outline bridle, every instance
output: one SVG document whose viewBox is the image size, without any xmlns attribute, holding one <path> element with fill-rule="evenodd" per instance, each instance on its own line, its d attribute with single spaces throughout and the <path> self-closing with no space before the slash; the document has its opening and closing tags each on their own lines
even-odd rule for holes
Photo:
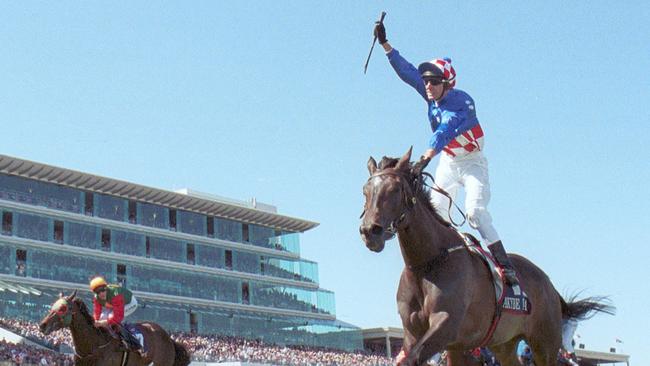
<svg viewBox="0 0 650 366">
<path fill-rule="evenodd" d="M 390 222 L 388 227 L 383 230 L 393 236 L 397 233 L 399 226 L 404 220 L 408 212 L 416 206 L 417 202 L 417 195 L 422 191 L 425 186 L 447 197 L 449 201 L 448 214 L 450 223 L 458 228 L 466 222 L 466 216 L 452 198 L 448 192 L 438 186 L 430 173 L 422 172 L 413 179 L 411 184 L 406 183 L 410 180 L 405 174 L 394 171 L 387 171 L 383 170 L 372 175 L 368 179 L 366 184 L 375 178 L 382 176 L 394 176 L 402 179 L 402 186 L 406 186 L 411 194 L 410 196 L 406 191 L 406 189 L 402 189 L 404 202 L 402 211 L 395 219 Z M 451 215 L 451 207 L 453 204 L 459 212 L 463 219 L 460 224 L 456 223 Z M 426 184 L 426 178 L 430 178 L 434 185 Z M 364 218 L 366 211 L 365 207 L 359 218 Z"/>
<path fill-rule="evenodd" d="M 72 319 L 75 315 L 75 311 L 71 307 L 75 306 L 72 300 L 66 300 L 65 307 L 63 312 L 62 309 L 55 311 L 50 315 L 50 318 L 56 315 L 56 320 L 58 323 L 60 329 L 70 327 L 72 323 Z M 113 340 L 109 340 L 108 342 L 98 347 L 93 351 L 86 355 L 80 355 L 74 346 L 74 353 L 76 358 L 80 361 L 86 359 L 90 359 L 97 358 L 98 351 L 108 346 Z M 70 320 L 68 321 L 63 318 L 68 317 L 68 315 Z"/>
<path fill-rule="evenodd" d="M 410 185 L 406 183 L 410 180 L 405 174 L 392 171 L 381 171 L 370 176 L 366 184 L 375 178 L 384 175 L 400 177 L 403 180 L 402 185 L 406 185 L 410 194 L 405 191 L 407 190 L 402 188 L 404 205 L 401 213 L 383 230 L 393 236 L 397 233 L 400 225 L 404 220 L 409 211 L 413 209 L 417 203 L 417 195 L 422 191 L 424 186 L 426 186 L 435 191 L 446 196 L 449 200 L 449 206 L 448 211 L 451 224 L 446 225 L 460 226 L 464 224 L 466 220 L 466 216 L 453 200 L 449 193 L 435 184 L 434 178 L 428 173 L 422 172 L 415 177 Z M 408 268 L 412 271 L 418 273 L 428 273 L 434 268 L 447 261 L 451 253 L 464 249 L 465 245 L 463 241 L 463 244 L 441 249 L 440 252 L 424 263 L 417 265 L 409 265 Z M 463 221 L 459 224 L 456 224 L 451 216 L 451 205 L 453 204 L 463 217 Z M 425 181 L 428 176 L 434 184 L 429 186 Z M 365 208 L 360 217 L 364 216 L 366 211 Z M 455 227 L 453 229 L 464 238 Z M 414 188 L 411 184 L 416 185 Z"/>
</svg>

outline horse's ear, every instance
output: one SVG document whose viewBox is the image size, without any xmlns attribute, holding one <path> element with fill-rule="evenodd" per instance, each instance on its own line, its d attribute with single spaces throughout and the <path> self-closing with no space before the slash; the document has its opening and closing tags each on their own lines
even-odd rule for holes
<svg viewBox="0 0 650 366">
<path fill-rule="evenodd" d="M 68 302 L 69 301 L 71 301 L 76 297 L 77 291 L 78 290 L 74 290 L 72 294 L 67 297 Z"/>
<path fill-rule="evenodd" d="M 377 164 L 374 158 L 372 157 L 370 157 L 367 164 L 368 170 L 370 174 L 371 175 L 372 175 L 376 172 L 377 168 Z"/>
<path fill-rule="evenodd" d="M 407 152 L 400 159 L 397 164 L 396 167 L 397 170 L 400 170 L 410 166 L 410 161 L 413 147 L 411 146 Z"/>
</svg>

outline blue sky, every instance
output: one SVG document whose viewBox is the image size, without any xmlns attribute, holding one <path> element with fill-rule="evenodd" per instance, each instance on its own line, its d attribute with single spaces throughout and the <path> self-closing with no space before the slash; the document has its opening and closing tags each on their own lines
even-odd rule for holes
<svg viewBox="0 0 650 366">
<path fill-rule="evenodd" d="M 253 198 L 278 206 L 281 213 L 317 221 L 321 226 L 302 235 L 302 255 L 320 263 L 321 286 L 336 292 L 338 317 L 363 327 L 400 326 L 394 298 L 402 262 L 395 240 L 380 254 L 370 253 L 357 235 L 368 156 L 401 156 L 411 144 L 419 155 L 426 148 L 430 135 L 423 100 L 395 76 L 380 48 L 376 47 L 365 76 L 362 69 L 370 46 L 373 23 L 383 9 L 388 12 L 385 22 L 390 43 L 415 64 L 439 56 L 450 56 L 458 73 L 457 87 L 473 96 L 485 134 L 492 189 L 491 214 L 508 250 L 525 255 L 546 271 L 560 292 L 610 296 L 618 308 L 617 316 L 599 316 L 580 325 L 577 332 L 588 348 L 606 352 L 611 345 L 632 356 L 632 364 L 647 364 L 650 294 L 647 244 L 650 240 L 648 145 L 650 84 L 650 5 L 646 2 L 498 2 L 322 2 L 117 2 L 107 6 L 86 2 L 4 2 L 0 4 L 0 92 L 0 153 L 167 189 L 189 188 L 242 200 Z"/>
</svg>

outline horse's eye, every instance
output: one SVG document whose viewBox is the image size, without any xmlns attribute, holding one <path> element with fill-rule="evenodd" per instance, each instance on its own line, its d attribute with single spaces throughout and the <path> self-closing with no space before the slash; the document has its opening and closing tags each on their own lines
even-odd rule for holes
<svg viewBox="0 0 650 366">
<path fill-rule="evenodd" d="M 60 306 L 58 310 L 55 312 L 59 315 L 62 315 L 68 312 L 66 311 L 68 310 L 66 305 L 61 305 L 63 306 Z"/>
</svg>

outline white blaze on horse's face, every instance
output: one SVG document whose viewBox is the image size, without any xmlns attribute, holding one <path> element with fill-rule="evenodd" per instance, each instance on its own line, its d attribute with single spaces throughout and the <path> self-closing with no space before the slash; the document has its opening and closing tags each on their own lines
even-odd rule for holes
<svg viewBox="0 0 650 366">
<path fill-rule="evenodd" d="M 398 175 L 392 174 L 378 174 L 370 177 L 364 188 L 364 193 L 366 200 L 363 221 L 360 227 L 360 232 L 362 239 L 370 250 L 380 252 L 384 249 L 385 241 L 391 239 L 394 235 L 389 229 L 394 229 L 393 224 L 399 215 L 398 209 L 401 205 L 402 189 Z"/>
</svg>

